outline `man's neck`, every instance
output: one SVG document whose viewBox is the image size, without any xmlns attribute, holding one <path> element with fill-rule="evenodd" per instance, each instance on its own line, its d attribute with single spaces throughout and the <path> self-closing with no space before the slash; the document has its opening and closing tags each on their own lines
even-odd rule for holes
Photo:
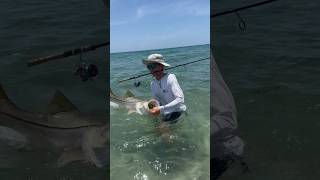
<svg viewBox="0 0 320 180">
<path fill-rule="evenodd" d="M 162 73 L 162 74 L 156 77 L 156 78 L 158 81 L 162 79 L 164 77 L 165 73 Z"/>
</svg>

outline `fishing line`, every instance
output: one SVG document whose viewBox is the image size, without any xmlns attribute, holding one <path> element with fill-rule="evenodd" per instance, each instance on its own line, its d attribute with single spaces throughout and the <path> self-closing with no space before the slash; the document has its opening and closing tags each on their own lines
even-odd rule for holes
<svg viewBox="0 0 320 180">
<path fill-rule="evenodd" d="M 211 57 L 207 57 L 202 59 L 197 60 L 182 64 L 177 65 L 172 67 L 166 68 L 164 70 L 174 69 L 175 68 L 188 65 L 194 63 L 206 60 L 207 60 Z M 150 72 L 148 73 L 147 73 L 135 76 L 121 80 L 118 81 L 118 83 L 124 82 L 127 81 L 135 79 L 133 80 L 135 80 L 141 77 L 146 76 L 151 74 L 151 72 Z M 160 71 L 156 71 L 154 72 L 158 72 Z"/>
</svg>

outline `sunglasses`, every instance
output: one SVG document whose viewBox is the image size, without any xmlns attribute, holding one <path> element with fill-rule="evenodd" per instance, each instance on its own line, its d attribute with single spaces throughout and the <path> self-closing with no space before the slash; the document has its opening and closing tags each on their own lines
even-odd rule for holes
<svg viewBox="0 0 320 180">
<path fill-rule="evenodd" d="M 151 64 L 147 65 L 147 68 L 150 70 L 152 70 L 156 68 L 157 66 L 157 64 L 153 63 L 155 64 Z"/>
</svg>

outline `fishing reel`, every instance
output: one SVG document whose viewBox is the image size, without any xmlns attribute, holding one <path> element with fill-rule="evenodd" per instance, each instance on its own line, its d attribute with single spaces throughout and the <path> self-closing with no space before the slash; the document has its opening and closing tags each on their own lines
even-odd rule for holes
<svg viewBox="0 0 320 180">
<path fill-rule="evenodd" d="M 141 85 L 140 81 L 137 81 L 136 77 L 135 79 L 134 86 L 137 87 L 139 87 Z"/>
<path fill-rule="evenodd" d="M 238 26 L 240 30 L 244 32 L 245 30 L 246 32 L 246 27 L 247 29 L 246 24 L 246 23 L 242 17 L 241 17 L 237 11 L 235 11 L 236 17 L 237 15 L 238 22 Z"/>
<path fill-rule="evenodd" d="M 79 76 L 80 77 L 82 81 L 93 80 L 98 74 L 98 67 L 94 64 L 89 64 L 89 65 L 82 61 L 82 52 L 80 51 L 79 61 L 78 66 L 74 73 L 75 76 Z"/>
<path fill-rule="evenodd" d="M 81 63 L 83 64 L 80 64 L 78 68 L 76 70 L 74 74 L 75 76 L 79 76 L 80 77 L 82 81 L 93 80 L 98 74 L 98 70 L 97 66 L 93 64 L 89 64 L 89 65 L 85 63 Z"/>
</svg>

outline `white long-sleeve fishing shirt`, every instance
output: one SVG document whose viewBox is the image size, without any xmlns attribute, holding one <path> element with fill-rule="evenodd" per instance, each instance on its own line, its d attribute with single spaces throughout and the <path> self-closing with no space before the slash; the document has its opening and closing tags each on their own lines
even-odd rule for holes
<svg viewBox="0 0 320 180">
<path fill-rule="evenodd" d="M 175 75 L 170 73 L 166 73 L 160 80 L 156 80 L 156 79 L 151 82 L 151 90 L 153 97 L 154 97 L 159 101 L 160 105 L 160 114 L 162 115 L 166 115 L 173 112 L 179 112 L 186 111 L 186 107 L 184 103 L 184 95 L 182 90 L 180 87 Z"/>
</svg>

